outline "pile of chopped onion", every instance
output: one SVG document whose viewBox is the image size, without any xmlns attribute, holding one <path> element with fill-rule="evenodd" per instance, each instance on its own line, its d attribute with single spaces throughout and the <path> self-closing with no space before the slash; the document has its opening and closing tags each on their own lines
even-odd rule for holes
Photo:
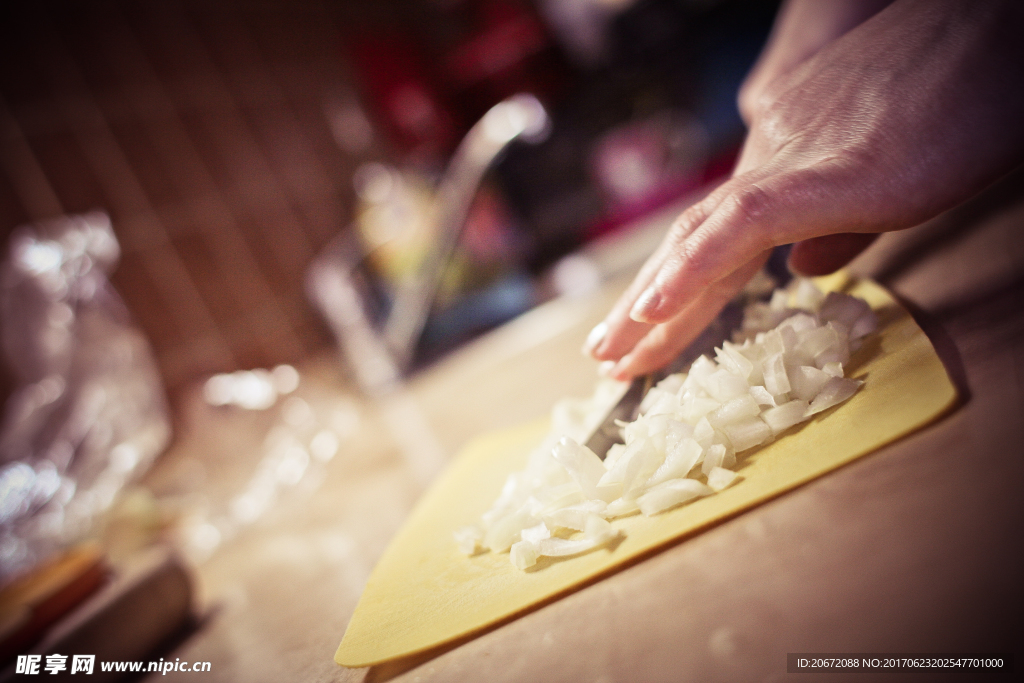
<svg viewBox="0 0 1024 683">
<path fill-rule="evenodd" d="M 470 556 L 485 548 L 493 552 L 509 551 L 512 564 L 521 570 L 533 566 L 540 557 L 572 556 L 606 545 L 621 534 L 608 520 L 638 512 L 650 516 L 726 488 L 736 481 L 736 454 L 771 441 L 795 425 L 850 398 L 863 382 L 844 377 L 844 366 L 862 339 L 878 327 L 875 315 L 864 300 L 835 292 L 825 295 L 809 280 L 797 279 L 786 289 L 775 290 L 769 302 L 748 305 L 740 332 L 715 351 L 715 358 L 699 357 L 685 373 L 670 375 L 646 394 L 636 421 L 621 424 L 624 443 L 613 445 L 604 460 L 566 434 L 578 435 L 603 415 L 598 398 L 607 392 L 607 386 L 600 386 L 591 402 L 568 402 L 554 408 L 552 434 L 530 455 L 526 469 L 510 475 L 494 505 L 483 515 L 479 525 L 458 530 L 454 535 L 461 551 Z"/>
</svg>

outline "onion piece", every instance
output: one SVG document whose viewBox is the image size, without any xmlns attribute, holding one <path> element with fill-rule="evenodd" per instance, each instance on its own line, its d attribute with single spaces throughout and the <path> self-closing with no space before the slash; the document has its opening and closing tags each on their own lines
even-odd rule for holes
<svg viewBox="0 0 1024 683">
<path fill-rule="evenodd" d="M 770 392 L 762 385 L 754 385 L 750 387 L 750 396 L 761 406 L 777 407 L 777 402 Z"/>
<path fill-rule="evenodd" d="M 731 399 L 738 398 L 748 393 L 750 387 L 744 379 L 733 374 L 722 368 L 709 375 L 704 383 L 704 387 L 710 396 L 723 404 Z"/>
<path fill-rule="evenodd" d="M 717 467 L 724 467 L 728 451 L 724 444 L 719 443 L 713 445 L 708 449 L 702 462 L 702 473 L 706 475 L 713 469 Z"/>
<path fill-rule="evenodd" d="M 765 389 L 775 397 L 784 396 L 791 390 L 790 382 L 786 371 L 784 359 L 784 353 L 780 352 L 767 357 L 762 365 Z"/>
<path fill-rule="evenodd" d="M 522 530 L 521 535 L 522 541 L 533 543 L 537 543 L 542 540 L 551 537 L 551 531 L 543 521 L 535 526 L 527 528 Z"/>
<path fill-rule="evenodd" d="M 702 417 L 698 422 L 694 429 L 693 435 L 693 439 L 699 443 L 705 449 L 710 448 L 715 437 L 715 431 L 706 417 Z"/>
<path fill-rule="evenodd" d="M 543 521 L 550 528 L 563 528 L 581 531 L 585 529 L 587 521 L 591 516 L 603 514 L 608 506 L 602 501 L 592 500 L 584 503 L 551 511 L 543 516 Z"/>
<path fill-rule="evenodd" d="M 573 479 L 580 487 L 587 498 L 599 498 L 598 484 L 605 473 L 605 468 L 600 459 L 588 448 L 577 443 L 569 437 L 562 437 L 555 446 L 552 452 L 554 459 L 562 465 Z"/>
<path fill-rule="evenodd" d="M 483 539 L 483 530 L 476 526 L 465 526 L 456 530 L 453 535 L 460 552 L 468 556 L 472 556 L 479 550 L 481 542 Z"/>
<path fill-rule="evenodd" d="M 695 397 L 688 401 L 681 407 L 680 416 L 683 420 L 694 425 L 703 417 L 717 409 L 723 404 L 719 401 L 709 397 Z"/>
<path fill-rule="evenodd" d="M 821 370 L 831 377 L 843 377 L 844 375 L 843 364 L 839 362 L 829 362 L 824 364 Z"/>
<path fill-rule="evenodd" d="M 712 489 L 701 482 L 691 479 L 672 479 L 656 486 L 636 500 L 642 513 L 646 516 L 650 516 L 694 499 L 713 493 Z"/>
<path fill-rule="evenodd" d="M 522 530 L 536 524 L 538 520 L 536 515 L 527 504 L 524 507 L 495 521 L 487 531 L 484 537 L 484 545 L 493 552 L 501 552 L 508 549 L 515 543 L 519 541 Z"/>
<path fill-rule="evenodd" d="M 776 407 L 768 409 L 761 414 L 761 418 L 771 429 L 773 434 L 777 436 L 791 427 L 803 421 L 809 406 L 808 402 L 800 400 L 793 400 Z"/>
<path fill-rule="evenodd" d="M 770 427 L 757 416 L 750 416 L 735 421 L 723 427 L 723 431 L 731 443 L 735 451 L 743 451 L 762 443 L 771 437 L 773 433 Z"/>
<path fill-rule="evenodd" d="M 698 463 L 703 452 L 702 447 L 692 438 L 686 438 L 675 447 L 669 450 L 663 463 L 645 483 L 649 487 L 670 479 L 685 477 L 694 466 Z"/>
<path fill-rule="evenodd" d="M 718 492 L 728 487 L 738 478 L 738 474 L 734 471 L 720 467 L 715 467 L 708 473 L 707 478 L 708 485 L 713 491 Z"/>
<path fill-rule="evenodd" d="M 831 377 L 826 373 L 813 366 L 797 366 L 789 369 L 788 374 L 791 386 L 790 395 L 795 398 L 805 401 L 810 401 L 818 395 L 826 383 Z"/>
<path fill-rule="evenodd" d="M 832 377 L 824 386 L 821 391 L 810 404 L 807 414 L 807 417 L 828 409 L 850 398 L 859 388 L 863 383 L 862 381 L 839 377 Z"/>
<path fill-rule="evenodd" d="M 825 298 L 819 309 L 819 315 L 823 321 L 837 321 L 843 324 L 847 330 L 852 329 L 856 321 L 863 315 L 871 311 L 866 301 L 849 295 L 837 292 L 830 292 Z"/>
<path fill-rule="evenodd" d="M 510 559 L 512 563 L 517 569 L 524 570 L 536 564 L 540 554 L 538 545 L 527 541 L 521 541 L 512 545 L 510 549 Z"/>
<path fill-rule="evenodd" d="M 716 348 L 716 358 L 721 366 L 738 377 L 742 378 L 745 382 L 749 382 L 750 377 L 753 372 L 753 363 L 735 348 L 737 347 L 726 340 L 721 348 Z"/>
<path fill-rule="evenodd" d="M 850 340 L 858 340 L 877 330 L 878 322 L 877 316 L 874 311 L 868 309 L 854 322 L 850 329 Z"/>
<path fill-rule="evenodd" d="M 587 519 L 583 530 L 584 538 L 600 545 L 606 543 L 619 536 L 619 532 L 606 520 L 597 514 L 591 514 Z"/>
<path fill-rule="evenodd" d="M 756 417 L 761 411 L 760 404 L 747 392 L 744 396 L 729 400 L 713 412 L 707 416 L 710 424 L 716 428 L 735 423 L 750 417 Z"/>
<path fill-rule="evenodd" d="M 639 510 L 638 502 L 634 499 L 629 500 L 623 498 L 619 498 L 608 504 L 605 515 L 609 518 L 614 518 L 629 515 Z"/>
</svg>

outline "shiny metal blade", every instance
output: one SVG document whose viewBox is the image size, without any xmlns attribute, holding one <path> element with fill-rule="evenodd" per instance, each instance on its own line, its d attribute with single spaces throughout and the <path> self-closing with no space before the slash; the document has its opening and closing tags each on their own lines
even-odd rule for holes
<svg viewBox="0 0 1024 683">
<path fill-rule="evenodd" d="M 714 349 L 730 338 L 733 331 L 739 328 L 742 322 L 743 304 L 737 300 L 728 304 L 710 325 L 666 367 L 655 373 L 635 378 L 628 386 L 619 400 L 583 443 L 603 460 L 613 444 L 622 442 L 618 421 L 628 422 L 636 419 L 640 405 L 648 390 L 663 378 L 687 368 L 701 355 L 714 353 Z"/>
</svg>

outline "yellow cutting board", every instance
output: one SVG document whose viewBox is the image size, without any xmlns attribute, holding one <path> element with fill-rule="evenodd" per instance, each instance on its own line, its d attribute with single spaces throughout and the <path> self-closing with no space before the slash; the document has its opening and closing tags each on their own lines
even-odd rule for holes
<svg viewBox="0 0 1024 683">
<path fill-rule="evenodd" d="M 625 533 L 618 545 L 570 558 L 545 558 L 525 573 L 511 566 L 508 553 L 483 553 L 469 558 L 459 553 L 451 533 L 474 522 L 491 506 L 509 473 L 522 469 L 531 450 L 546 434 L 547 420 L 479 438 L 468 445 L 419 503 L 374 570 L 334 658 L 345 667 L 364 667 L 417 654 L 471 635 L 575 589 L 684 536 L 690 535 L 833 470 L 929 423 L 950 408 L 956 400 L 955 389 L 928 339 L 911 317 L 879 285 L 863 280 L 852 282 L 842 273 L 817 281 L 822 288 L 844 290 L 866 299 L 879 315 L 880 328 L 852 358 L 846 373 L 866 383 L 848 402 L 824 412 L 770 444 L 742 456 L 737 468 L 742 479 L 726 490 L 650 518 L 637 515 L 612 522 Z"/>
</svg>

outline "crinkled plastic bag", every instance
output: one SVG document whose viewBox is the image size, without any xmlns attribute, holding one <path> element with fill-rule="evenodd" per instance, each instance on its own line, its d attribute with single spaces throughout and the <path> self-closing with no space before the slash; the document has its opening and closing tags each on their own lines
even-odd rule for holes
<svg viewBox="0 0 1024 683">
<path fill-rule="evenodd" d="M 106 279 L 121 253 L 108 217 L 100 212 L 21 227 L 12 234 L 0 277 L 0 341 L 18 384 L 7 403 L 0 433 L 0 584 L 49 554 L 88 535 L 97 517 L 109 508 L 124 485 L 144 471 L 169 442 L 170 427 L 164 392 L 150 347 L 141 332 L 132 323 L 123 302 Z"/>
</svg>

